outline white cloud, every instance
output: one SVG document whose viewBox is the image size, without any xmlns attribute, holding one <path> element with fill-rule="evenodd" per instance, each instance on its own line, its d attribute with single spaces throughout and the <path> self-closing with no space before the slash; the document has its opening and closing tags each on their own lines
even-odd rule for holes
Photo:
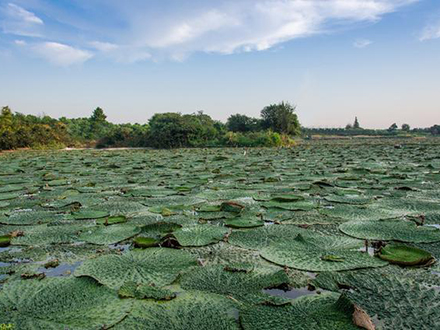
<svg viewBox="0 0 440 330">
<path fill-rule="evenodd" d="M 402 6 L 413 3 L 419 0 L 233 0 L 224 0 L 200 4 L 196 1 L 181 12 L 169 12 L 159 20 L 154 18 L 145 18 L 146 11 L 130 12 L 128 22 L 130 29 L 131 37 L 139 47 L 145 47 L 154 51 L 169 52 L 171 58 L 176 56 L 183 57 L 193 52 L 201 51 L 228 54 L 237 52 L 265 50 L 284 42 L 321 33 L 330 33 L 335 25 L 347 25 L 359 22 L 374 22 L 380 20 L 383 15 L 393 12 Z M 363 47 L 367 46 L 364 41 Z"/>
<path fill-rule="evenodd" d="M 45 42 L 33 45 L 31 48 L 36 54 L 52 63 L 56 65 L 63 66 L 68 66 L 76 64 L 80 64 L 92 58 L 93 54 L 87 51 L 75 48 L 64 44 L 53 42 Z"/>
<path fill-rule="evenodd" d="M 8 4 L 9 13 L 11 16 L 28 23 L 33 24 L 37 24 L 41 25 L 44 24 L 42 19 L 38 17 L 33 13 L 29 11 L 28 11 L 21 7 L 12 3 Z"/>
<path fill-rule="evenodd" d="M 115 50 L 119 48 L 119 46 L 115 44 L 106 42 L 94 41 L 93 41 L 89 43 L 90 46 L 102 52 L 110 52 Z"/>
<path fill-rule="evenodd" d="M 26 41 L 22 40 L 15 40 L 14 43 L 19 46 L 25 46 L 27 45 Z"/>
<path fill-rule="evenodd" d="M 92 48 L 102 55 L 120 62 L 134 62 L 149 59 L 156 60 L 165 58 L 182 61 L 194 52 L 229 54 L 235 53 L 266 50 L 297 38 L 302 38 L 324 33 L 330 33 L 341 26 L 348 27 L 360 22 L 376 22 L 385 15 L 420 0 L 225 0 L 209 1 L 195 0 L 182 2 L 178 0 L 167 0 L 155 1 L 133 0 L 128 2 L 116 1 L 89 0 L 86 5 L 76 2 L 81 8 L 81 15 L 75 15 L 74 11 L 68 12 L 55 2 L 40 9 L 51 8 L 48 17 L 57 17 L 57 26 L 65 24 L 64 29 L 58 34 L 52 28 L 50 38 L 66 44 L 78 43 L 78 32 L 89 37 L 89 41 L 81 45 L 82 48 Z M 23 9 L 28 15 L 22 14 L 21 21 L 33 22 L 32 26 L 41 25 L 38 17 Z M 17 10 L 15 16 L 19 16 Z"/>
<path fill-rule="evenodd" d="M 366 47 L 372 44 L 372 41 L 367 39 L 356 39 L 353 44 L 354 47 L 357 48 L 361 49 Z"/>
<path fill-rule="evenodd" d="M 420 41 L 424 41 L 433 39 L 437 39 L 440 38 L 440 20 L 437 22 L 435 22 L 426 26 L 422 32 L 419 38 Z"/>
<path fill-rule="evenodd" d="M 12 3 L 8 3 L 2 10 L 4 14 L 2 25 L 3 31 L 5 33 L 33 37 L 41 37 L 41 28 L 43 27 L 44 23 L 42 19 L 38 17 L 33 13 L 19 6 Z"/>
</svg>

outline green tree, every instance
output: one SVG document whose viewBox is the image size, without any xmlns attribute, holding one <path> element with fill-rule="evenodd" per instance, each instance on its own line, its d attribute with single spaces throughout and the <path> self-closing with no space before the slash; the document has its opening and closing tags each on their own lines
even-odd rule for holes
<svg viewBox="0 0 440 330">
<path fill-rule="evenodd" d="M 393 123 L 388 129 L 389 132 L 395 132 L 398 128 L 397 124 L 395 123 Z"/>
<path fill-rule="evenodd" d="M 275 132 L 291 135 L 300 135 L 300 125 L 296 112 L 295 114 L 296 107 L 291 105 L 287 102 L 282 102 L 278 104 L 273 104 L 266 107 L 261 111 L 262 123 L 263 128 L 270 129 Z"/>
<path fill-rule="evenodd" d="M 403 130 L 401 131 L 409 132 L 410 130 L 410 125 L 408 124 L 402 124 L 401 129 Z"/>
<path fill-rule="evenodd" d="M 4 106 L 1 111 L 0 118 L 0 130 L 4 130 L 12 128 L 13 115 L 12 112 L 8 106 Z"/>
<path fill-rule="evenodd" d="M 226 126 L 229 131 L 236 132 L 250 132 L 259 131 L 261 128 L 261 120 L 260 120 L 256 118 L 252 118 L 245 115 L 238 114 L 234 114 L 229 117 L 227 121 Z"/>
<path fill-rule="evenodd" d="M 354 129 L 360 129 L 360 125 L 357 117 L 355 117 L 355 120 L 353 126 Z"/>
<path fill-rule="evenodd" d="M 100 107 L 97 107 L 93 112 L 89 120 L 90 122 L 90 130 L 89 137 L 93 139 L 100 138 L 104 136 L 108 127 L 108 123 L 106 119 L 107 117 L 104 112 Z"/>
</svg>

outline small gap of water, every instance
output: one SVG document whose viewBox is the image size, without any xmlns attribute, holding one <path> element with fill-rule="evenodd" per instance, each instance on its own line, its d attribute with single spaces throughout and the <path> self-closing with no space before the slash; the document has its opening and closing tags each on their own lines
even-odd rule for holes
<svg viewBox="0 0 440 330">
<path fill-rule="evenodd" d="M 438 229 L 440 229 L 440 224 L 425 224 L 424 226 L 430 227 L 434 227 Z"/>
<path fill-rule="evenodd" d="M 6 267 L 12 265 L 9 263 L 0 262 L 0 267 Z"/>
<path fill-rule="evenodd" d="M 48 277 L 69 276 L 74 272 L 76 268 L 80 266 L 82 263 L 82 261 L 79 261 L 73 264 L 61 264 L 58 266 L 54 268 L 47 268 L 42 267 L 37 270 L 37 272 L 42 273 L 43 273 Z"/>
<path fill-rule="evenodd" d="M 129 247 L 132 245 L 130 244 L 112 244 L 108 246 L 110 249 L 115 250 L 120 250 L 121 252 L 125 252 L 129 250 Z"/>
<path fill-rule="evenodd" d="M 374 257 L 375 249 L 372 247 L 368 247 L 368 254 L 373 257 Z M 365 253 L 365 247 L 362 247 L 357 250 Z"/>
<path fill-rule="evenodd" d="M 265 221 L 264 224 L 265 226 L 269 226 L 274 224 L 274 222 L 272 221 Z"/>
<path fill-rule="evenodd" d="M 0 252 L 4 252 L 10 250 L 10 247 L 0 247 Z"/>
</svg>

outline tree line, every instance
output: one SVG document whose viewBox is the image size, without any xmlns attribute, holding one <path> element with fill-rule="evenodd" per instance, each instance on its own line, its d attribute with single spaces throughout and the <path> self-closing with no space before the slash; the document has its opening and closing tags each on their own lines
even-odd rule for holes
<svg viewBox="0 0 440 330">
<path fill-rule="evenodd" d="M 57 119 L 46 116 L 25 115 L 20 113 L 13 113 L 11 109 L 6 106 L 2 108 L 0 116 L 0 150 L 23 148 L 44 149 L 57 149 L 67 147 L 142 147 L 165 148 L 198 147 L 262 147 L 285 146 L 294 144 L 293 138 L 301 134 L 301 127 L 294 106 L 286 102 L 266 106 L 261 112 L 261 118 L 252 118 L 245 115 L 237 114 L 231 115 L 225 123 L 213 119 L 202 111 L 193 114 L 169 113 L 155 113 L 146 124 L 115 124 L 108 121 L 103 109 L 97 107 L 90 117 L 72 119 L 64 117 Z"/>
<path fill-rule="evenodd" d="M 370 129 L 362 128 L 357 117 L 356 116 L 353 124 L 348 124 L 343 128 L 302 128 L 302 135 L 309 137 L 316 135 L 350 136 L 389 136 L 389 137 L 393 136 L 422 135 L 426 136 L 427 135 L 440 136 L 440 125 L 436 125 L 426 128 L 415 128 L 411 129 L 410 124 L 404 123 L 399 127 L 396 122 L 392 124 L 386 129 Z"/>
</svg>

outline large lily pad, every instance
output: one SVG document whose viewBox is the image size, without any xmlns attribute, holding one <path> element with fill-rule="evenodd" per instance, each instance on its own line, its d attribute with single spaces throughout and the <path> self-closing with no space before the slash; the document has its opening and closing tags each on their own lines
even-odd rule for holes
<svg viewBox="0 0 440 330">
<path fill-rule="evenodd" d="M 141 228 L 131 225 L 113 225 L 111 226 L 99 226 L 91 227 L 84 231 L 79 235 L 79 240 L 94 244 L 106 245 L 113 244 L 117 243 L 132 237 L 140 233 L 141 232 Z"/>
<path fill-rule="evenodd" d="M 229 270 L 221 265 L 214 265 L 195 269 L 191 272 L 185 274 L 180 281 L 182 288 L 189 290 L 196 290 L 226 295 L 230 296 L 239 301 L 249 303 L 259 303 L 270 302 L 274 304 L 284 304 L 288 301 L 271 296 L 262 292 L 264 288 L 276 287 L 290 282 L 285 272 L 282 270 L 270 273 L 246 272 Z"/>
<path fill-rule="evenodd" d="M 340 230 L 346 234 L 358 238 L 374 240 L 393 240 L 405 242 L 422 243 L 431 243 L 440 241 L 440 230 L 434 227 L 420 226 L 416 226 L 415 222 L 400 220 L 389 220 L 387 221 L 355 221 L 344 223 L 339 226 Z"/>
<path fill-rule="evenodd" d="M 92 278 L 48 278 L 41 280 L 12 281 L 6 284 L 0 292 L 0 319 L 3 324 L 13 324 L 15 329 L 102 329 L 106 327 L 110 327 L 124 319 L 129 312 L 132 304 L 129 300 L 120 300 L 115 292 L 98 284 Z"/>
<path fill-rule="evenodd" d="M 379 257 L 382 259 L 392 263 L 401 265 L 412 266 L 421 264 L 425 264 L 433 260 L 433 255 L 426 251 L 418 248 L 402 245 L 389 244 L 380 250 Z"/>
<path fill-rule="evenodd" d="M 219 226 L 207 224 L 199 225 L 188 226 L 175 230 L 173 233 L 180 245 L 185 246 L 202 246 L 210 244 L 215 243 L 223 239 L 224 237 L 229 231 L 227 228 Z"/>
<path fill-rule="evenodd" d="M 324 271 L 337 271 L 362 268 L 379 267 L 388 264 L 378 258 L 374 258 L 358 250 L 362 242 L 351 240 L 353 239 L 337 236 L 324 236 L 318 235 L 305 237 L 298 235 L 295 239 L 288 241 L 274 242 L 263 248 L 260 253 L 262 257 L 279 265 L 290 267 L 297 269 L 317 272 Z"/>
<path fill-rule="evenodd" d="M 170 301 L 159 303 L 145 300 L 135 301 L 133 309 L 129 316 L 122 322 L 112 329 L 120 330 L 143 329 L 149 330 L 164 329 L 185 330 L 190 329 L 209 330 L 213 329 L 238 330 L 239 326 L 234 316 L 236 309 L 234 303 L 228 298 L 217 295 L 198 292 L 196 293 L 188 292 Z"/>
<path fill-rule="evenodd" d="M 197 266 L 196 259 L 187 252 L 180 250 L 165 248 L 151 248 L 144 250 L 134 250 L 122 255 L 108 255 L 86 261 L 76 270 L 74 275 L 78 277 L 83 276 L 88 276 L 111 288 L 117 289 L 122 286 L 125 282 L 134 282 L 138 284 L 144 284 L 162 286 L 172 283 L 182 271 L 192 266 Z"/>
<path fill-rule="evenodd" d="M 294 300 L 291 305 L 283 306 L 246 306 L 240 310 L 240 320 L 245 330 L 261 330 L 284 329 L 307 329 L 328 330 L 332 329 L 351 330 L 360 329 L 352 323 L 353 307 L 337 294 L 330 294 L 325 294 L 301 297 Z"/>
</svg>

